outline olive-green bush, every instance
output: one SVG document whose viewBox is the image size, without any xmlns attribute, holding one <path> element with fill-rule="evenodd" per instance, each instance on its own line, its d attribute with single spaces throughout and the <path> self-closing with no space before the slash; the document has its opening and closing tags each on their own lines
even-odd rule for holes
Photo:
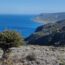
<svg viewBox="0 0 65 65">
<path fill-rule="evenodd" d="M 18 35 L 20 34 L 14 31 L 10 31 L 8 30 L 6 31 L 0 32 L 0 47 L 4 52 L 8 50 L 9 48 L 13 47 L 17 47 L 24 44 L 25 43 L 23 37 L 22 39 L 21 35 Z"/>
</svg>

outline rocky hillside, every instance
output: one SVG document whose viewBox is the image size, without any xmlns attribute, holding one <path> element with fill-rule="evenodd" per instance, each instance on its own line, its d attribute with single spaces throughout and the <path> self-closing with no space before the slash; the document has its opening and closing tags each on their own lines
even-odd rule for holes
<svg viewBox="0 0 65 65">
<path fill-rule="evenodd" d="M 34 21 L 43 22 L 43 23 L 46 22 L 46 23 L 49 22 L 54 22 L 58 21 L 63 20 L 65 19 L 65 12 L 61 12 L 57 13 L 43 13 L 39 15 L 37 15 L 34 19 Z"/>
<path fill-rule="evenodd" d="M 1 60 L 0 65 L 64 65 L 65 65 L 65 47 L 60 47 L 46 46 L 32 46 L 28 45 L 30 46 L 23 46 L 19 48 L 11 48 L 11 52 L 8 57 L 4 60 L 4 63 L 1 59 L 0 62 Z M 1 64 L 1 63 L 2 63 L 3 64 Z"/>
<path fill-rule="evenodd" d="M 61 45 L 65 45 L 65 20 L 61 20 L 63 21 L 59 21 L 55 23 L 49 23 L 41 26 L 37 28 L 35 32 L 29 36 L 26 40 L 28 43 L 28 44 L 41 45 L 54 45 L 58 46 Z"/>
</svg>

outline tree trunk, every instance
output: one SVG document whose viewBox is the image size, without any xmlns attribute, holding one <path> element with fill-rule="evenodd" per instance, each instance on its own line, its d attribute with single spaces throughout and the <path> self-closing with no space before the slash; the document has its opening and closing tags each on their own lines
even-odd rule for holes
<svg viewBox="0 0 65 65">
<path fill-rule="evenodd" d="M 11 53 L 7 51 L 9 51 L 9 49 L 7 50 L 3 50 L 2 61 L 2 65 L 7 65 L 6 62 L 7 64 L 7 60 L 9 57 L 9 53 Z"/>
</svg>

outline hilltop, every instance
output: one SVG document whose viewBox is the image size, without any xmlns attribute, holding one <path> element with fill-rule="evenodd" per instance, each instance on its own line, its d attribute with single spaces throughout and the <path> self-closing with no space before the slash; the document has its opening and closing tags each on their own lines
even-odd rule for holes
<svg viewBox="0 0 65 65">
<path fill-rule="evenodd" d="M 7 55 L 6 53 L 6 57 L 7 57 L 4 62 L 3 64 L 2 62 L 2 65 L 65 65 L 65 47 L 60 47 L 46 46 L 37 46 L 31 45 L 33 46 L 30 45 L 28 46 L 22 46 L 18 48 L 12 48 L 10 49 L 11 51 L 10 55 Z M 1 65 L 2 60 L 0 63 L 0 65 Z"/>
</svg>

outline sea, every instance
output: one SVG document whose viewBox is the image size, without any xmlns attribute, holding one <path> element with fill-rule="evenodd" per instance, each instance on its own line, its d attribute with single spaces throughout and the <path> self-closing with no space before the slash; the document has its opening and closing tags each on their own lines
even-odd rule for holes
<svg viewBox="0 0 65 65">
<path fill-rule="evenodd" d="M 28 37 L 30 35 L 35 31 L 38 26 L 42 25 L 42 24 L 37 22 L 36 20 L 36 22 L 32 20 L 37 16 L 35 15 L 0 15 L 0 32 L 6 30 L 13 30 L 20 33 L 24 38 Z"/>
</svg>

